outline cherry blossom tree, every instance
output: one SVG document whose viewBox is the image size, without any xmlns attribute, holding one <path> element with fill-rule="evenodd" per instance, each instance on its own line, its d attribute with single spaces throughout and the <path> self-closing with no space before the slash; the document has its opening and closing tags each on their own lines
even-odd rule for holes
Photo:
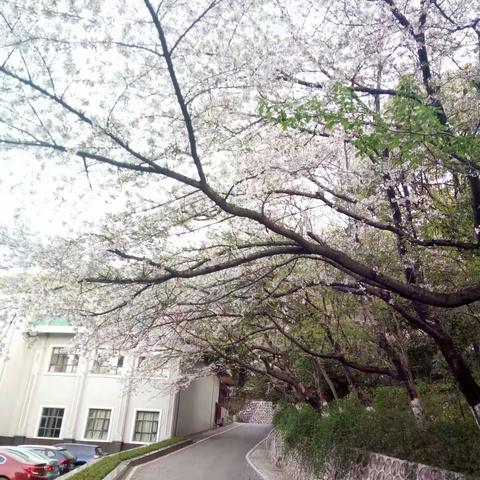
<svg viewBox="0 0 480 480">
<path fill-rule="evenodd" d="M 475 1 L 412 1 L 308 2 L 212 0 L 145 2 L 83 2 L 71 0 L 41 4 L 29 1 L 1 6 L 0 139 L 6 155 L 21 155 L 22 150 L 35 151 L 40 162 L 78 162 L 93 188 L 117 188 L 123 192 L 120 213 L 110 216 L 103 227 L 74 240 L 48 246 L 54 255 L 43 256 L 44 270 L 62 300 L 49 302 L 51 311 L 68 311 L 76 319 L 80 312 L 88 325 L 122 333 L 135 344 L 157 349 L 161 337 L 173 341 L 166 318 L 176 325 L 182 318 L 181 306 L 209 305 L 210 313 L 202 313 L 214 336 L 231 315 L 242 316 L 248 307 L 250 289 L 264 279 L 301 261 L 306 283 L 293 288 L 305 288 L 308 282 L 382 301 L 412 329 L 422 331 L 435 341 L 478 423 L 480 419 L 480 387 L 444 322 L 445 311 L 473 308 L 480 298 L 478 252 L 480 213 L 478 118 L 480 20 L 475 15 Z M 229 298 L 229 311 L 223 310 L 221 298 Z"/>
</svg>

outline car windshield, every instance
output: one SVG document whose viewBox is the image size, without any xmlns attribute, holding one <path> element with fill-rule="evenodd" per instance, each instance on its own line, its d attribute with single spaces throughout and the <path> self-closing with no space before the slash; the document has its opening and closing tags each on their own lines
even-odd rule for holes
<svg viewBox="0 0 480 480">
<path fill-rule="evenodd" d="M 27 450 L 27 454 L 33 456 L 40 458 L 44 460 L 47 460 L 48 455 L 43 451 L 37 450 L 33 448 L 29 448 L 25 450 Z"/>
<path fill-rule="evenodd" d="M 32 449 L 12 449 L 12 450 L 15 454 L 19 453 L 25 455 L 27 458 L 36 462 L 44 463 L 48 462 L 48 458 L 47 458 L 39 452 L 37 452 Z"/>
<path fill-rule="evenodd" d="M 14 458 L 14 459 L 23 463 L 27 462 L 28 463 L 32 463 L 32 459 L 26 453 L 16 450 L 6 449 L 2 451 L 2 453 L 6 453 Z"/>
<path fill-rule="evenodd" d="M 34 448 L 33 450 L 46 456 L 50 458 L 58 458 L 60 453 L 50 449 L 46 449 Z"/>
<path fill-rule="evenodd" d="M 73 444 L 71 445 L 65 445 L 64 447 L 72 453 L 77 454 L 89 455 L 93 455 L 96 447 L 88 445 Z"/>
<path fill-rule="evenodd" d="M 66 449 L 65 448 L 61 448 L 59 452 L 62 455 L 68 459 L 73 459 L 75 458 L 73 454 Z"/>
<path fill-rule="evenodd" d="M 52 459 L 59 458 L 61 459 L 62 457 L 60 449 L 59 449 L 48 447 L 37 445 L 21 445 L 19 447 L 21 448 L 25 448 L 36 453 L 38 453 Z"/>
</svg>

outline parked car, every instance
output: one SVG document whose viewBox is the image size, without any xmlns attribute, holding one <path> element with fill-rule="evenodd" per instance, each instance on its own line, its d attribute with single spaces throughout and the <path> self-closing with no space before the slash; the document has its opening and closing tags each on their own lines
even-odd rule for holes
<svg viewBox="0 0 480 480">
<path fill-rule="evenodd" d="M 24 447 L 10 446 L 2 446 L 1 448 L 4 452 L 8 452 L 19 457 L 30 461 L 35 464 L 46 464 L 47 476 L 48 480 L 53 480 L 57 479 L 60 475 L 60 470 L 58 461 L 54 459 L 50 459 L 44 455 Z"/>
<path fill-rule="evenodd" d="M 0 450 L 0 478 L 8 480 L 50 480 L 48 466 L 45 462 L 41 463 L 32 460 L 24 454 L 18 452 L 13 453 L 2 448 Z"/>
<path fill-rule="evenodd" d="M 74 469 L 76 465 L 76 457 L 69 452 L 66 448 L 57 447 L 46 445 L 20 445 L 20 447 L 26 447 L 32 449 L 41 453 L 51 459 L 55 459 L 58 461 L 60 469 L 60 473 L 63 474 L 68 472 Z"/>
<path fill-rule="evenodd" d="M 103 451 L 101 447 L 97 445 L 84 444 L 76 443 L 65 443 L 61 444 L 57 444 L 54 446 L 67 449 L 71 454 L 77 458 L 76 465 L 82 465 L 96 459 L 106 455 Z"/>
</svg>

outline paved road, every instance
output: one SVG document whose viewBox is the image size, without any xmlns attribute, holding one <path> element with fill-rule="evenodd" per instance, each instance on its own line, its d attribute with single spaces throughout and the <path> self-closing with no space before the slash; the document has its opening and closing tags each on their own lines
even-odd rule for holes
<svg viewBox="0 0 480 480">
<path fill-rule="evenodd" d="M 226 430 L 222 433 L 200 440 L 186 448 L 134 469 L 128 477 L 128 480 L 245 480 L 245 455 L 250 449 L 267 435 L 271 427 L 264 425 L 256 425 L 240 424 Z"/>
</svg>

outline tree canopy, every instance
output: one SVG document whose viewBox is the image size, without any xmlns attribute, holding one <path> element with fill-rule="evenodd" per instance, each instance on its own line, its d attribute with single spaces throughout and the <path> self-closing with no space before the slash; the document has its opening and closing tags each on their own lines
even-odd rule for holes
<svg viewBox="0 0 480 480">
<path fill-rule="evenodd" d="M 105 225 L 72 239 L 54 238 L 34 254 L 43 269 L 27 286 L 47 301 L 33 307 L 34 314 L 66 314 L 117 346 L 193 358 L 210 353 L 281 383 L 280 391 L 322 405 L 321 377 L 334 392 L 324 363 L 334 366 L 352 389 L 357 381 L 351 371 L 390 377 L 406 386 L 415 412 L 419 412 L 413 374 L 401 345 L 426 338 L 440 355 L 479 424 L 480 389 L 469 354 L 480 351 L 478 326 L 480 213 L 479 72 L 480 21 L 475 1 L 397 0 L 316 2 L 272 0 L 242 2 L 231 0 L 138 2 L 32 1 L 3 4 L 0 19 L 0 142 L 5 156 L 21 155 L 22 150 L 35 151 L 39 162 L 78 162 L 94 189 L 108 189 L 113 183 L 123 191 L 119 212 L 106 218 Z M 310 385 L 303 379 L 302 366 L 312 360 Z"/>
</svg>

